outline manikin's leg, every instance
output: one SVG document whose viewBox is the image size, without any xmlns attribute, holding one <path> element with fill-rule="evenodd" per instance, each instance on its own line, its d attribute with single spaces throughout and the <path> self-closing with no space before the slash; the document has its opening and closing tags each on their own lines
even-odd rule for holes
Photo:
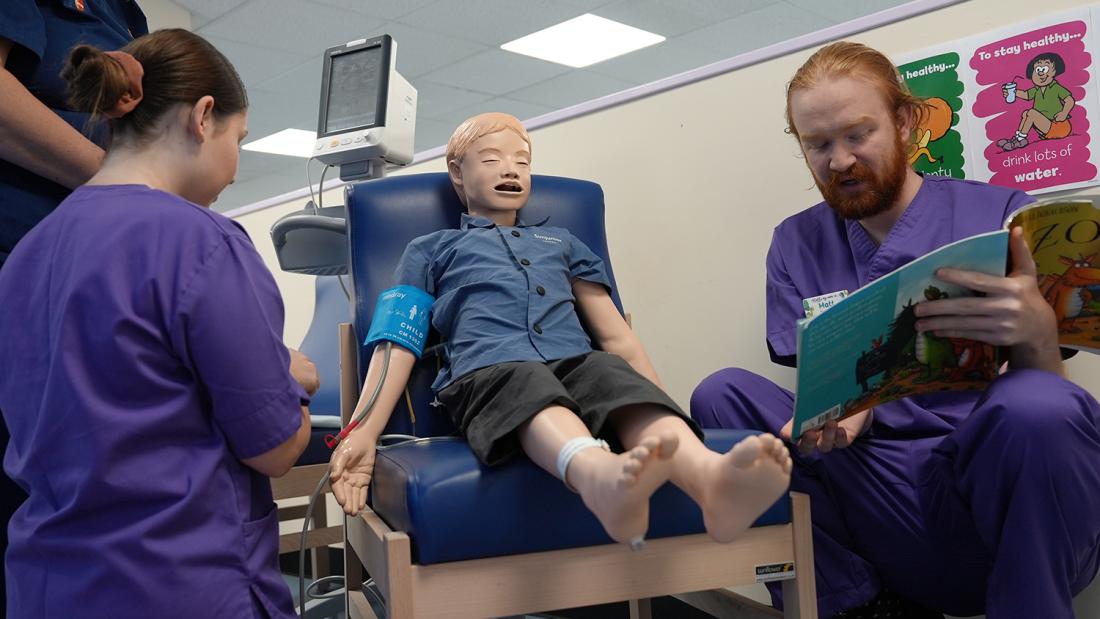
<svg viewBox="0 0 1100 619">
<path fill-rule="evenodd" d="M 873 567 L 854 550 L 855 544 L 838 500 L 832 493 L 829 481 L 822 476 L 817 465 L 804 457 L 796 456 L 790 484 L 791 490 L 808 494 L 811 498 L 814 549 L 819 610 L 821 617 L 831 617 L 838 611 L 859 606 L 874 598 L 882 585 Z M 696 388 L 691 401 L 691 414 L 703 428 L 748 429 L 776 433 L 791 416 L 793 408 L 793 395 L 765 378 L 747 371 L 732 368 L 715 373 L 706 379 Z M 781 583 L 769 583 L 768 588 L 777 607 L 782 608 Z M 849 456 L 841 450 L 832 454 L 833 458 Z"/>
<path fill-rule="evenodd" d="M 780 439 L 771 435 L 751 436 L 741 441 L 725 454 L 719 454 L 707 448 L 682 418 L 660 407 L 648 406 L 632 406 L 615 411 L 610 418 L 625 448 L 644 444 L 647 436 L 675 436 L 680 447 L 673 456 L 670 479 L 700 506 L 708 533 L 719 542 L 729 542 L 749 528 L 754 520 L 781 497 L 788 487 L 792 462 L 787 450 Z"/>
<path fill-rule="evenodd" d="M 648 527 L 649 498 L 669 477 L 671 470 L 671 458 L 677 450 L 677 435 L 670 433 L 661 434 L 654 432 L 634 442 L 626 452 L 617 454 L 598 448 L 583 449 L 575 454 L 566 471 L 566 483 L 578 492 L 586 505 L 596 516 L 611 538 L 619 542 L 630 543 L 643 538 Z M 557 457 L 566 443 L 578 437 L 591 437 L 589 430 L 572 410 L 559 406 L 552 406 L 543 410 L 519 428 L 519 438 L 524 451 L 532 461 L 545 470 L 557 476 Z"/>
</svg>

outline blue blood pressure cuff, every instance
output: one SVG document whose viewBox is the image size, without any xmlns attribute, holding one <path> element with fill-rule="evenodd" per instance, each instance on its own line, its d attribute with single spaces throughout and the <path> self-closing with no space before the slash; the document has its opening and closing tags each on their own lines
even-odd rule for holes
<svg viewBox="0 0 1100 619">
<path fill-rule="evenodd" d="M 364 342 L 365 347 L 384 340 L 391 341 L 408 349 L 419 358 L 424 349 L 429 330 L 429 313 L 435 299 L 431 294 L 412 286 L 400 285 L 382 292 L 375 307 L 369 332 Z"/>
</svg>

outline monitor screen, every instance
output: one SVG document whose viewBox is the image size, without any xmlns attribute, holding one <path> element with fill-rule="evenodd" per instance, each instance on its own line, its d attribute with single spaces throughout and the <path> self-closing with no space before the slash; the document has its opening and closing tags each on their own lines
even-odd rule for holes
<svg viewBox="0 0 1100 619">
<path fill-rule="evenodd" d="M 380 101 L 380 89 L 384 82 L 383 49 L 381 45 L 368 47 L 352 52 L 331 56 L 327 109 L 324 131 L 326 135 L 358 128 L 369 128 L 378 122 L 377 114 Z"/>
</svg>

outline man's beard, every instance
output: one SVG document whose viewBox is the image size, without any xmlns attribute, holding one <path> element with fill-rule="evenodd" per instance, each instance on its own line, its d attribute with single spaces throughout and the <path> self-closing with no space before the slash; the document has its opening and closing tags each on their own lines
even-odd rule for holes
<svg viewBox="0 0 1100 619">
<path fill-rule="evenodd" d="M 908 165 L 904 143 L 899 136 L 893 155 L 881 174 L 877 174 L 868 167 L 858 161 L 845 172 L 831 174 L 827 183 L 823 184 L 815 177 L 815 181 L 827 204 L 838 214 L 845 219 L 858 220 L 874 216 L 889 210 L 897 198 L 906 179 Z M 863 185 L 861 190 L 857 195 L 843 190 L 843 181 L 857 180 Z"/>
</svg>

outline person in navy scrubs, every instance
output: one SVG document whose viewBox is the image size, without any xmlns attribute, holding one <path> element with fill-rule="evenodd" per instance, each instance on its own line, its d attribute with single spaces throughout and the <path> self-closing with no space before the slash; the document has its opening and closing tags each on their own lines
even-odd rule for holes
<svg viewBox="0 0 1100 619">
<path fill-rule="evenodd" d="M 134 0 L 3 0 L 0 4 L 0 269 L 16 243 L 78 185 L 88 179 L 99 168 L 104 152 L 96 137 L 82 135 L 88 115 L 71 110 L 65 101 L 65 86 L 59 75 L 65 57 L 71 47 L 82 41 L 110 51 L 147 32 L 146 19 Z M 7 522 L 26 494 L 5 475 L 0 474 L 0 555 L 7 546 Z M 8 443 L 8 429 L 0 421 L 0 454 Z M 3 566 L 0 561 L 0 609 L 4 604 Z"/>
</svg>

